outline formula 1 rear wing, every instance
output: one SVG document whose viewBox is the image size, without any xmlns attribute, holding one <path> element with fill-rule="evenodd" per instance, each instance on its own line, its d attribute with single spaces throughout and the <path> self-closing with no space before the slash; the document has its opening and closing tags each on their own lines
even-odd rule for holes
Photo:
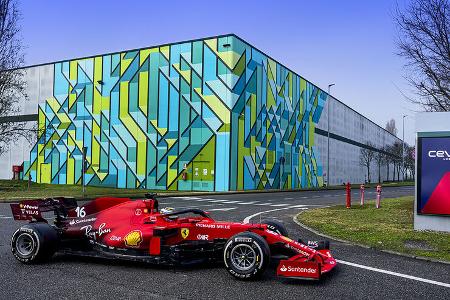
<svg viewBox="0 0 450 300">
<path fill-rule="evenodd" d="M 32 221 L 33 219 L 37 221 L 42 221 L 46 222 L 45 218 L 42 215 L 43 212 L 47 212 L 54 211 L 57 218 L 66 217 L 70 209 L 74 209 L 78 206 L 76 201 L 74 198 L 57 197 L 53 198 L 42 199 L 32 200 L 25 200 L 18 203 L 10 204 L 13 216 L 15 220 L 27 220 Z"/>
</svg>

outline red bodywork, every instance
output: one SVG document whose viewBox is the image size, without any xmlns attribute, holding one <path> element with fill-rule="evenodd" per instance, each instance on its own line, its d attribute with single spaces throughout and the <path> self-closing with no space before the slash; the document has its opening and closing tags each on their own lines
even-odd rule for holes
<svg viewBox="0 0 450 300">
<path fill-rule="evenodd" d="M 287 254 L 286 259 L 281 260 L 277 268 L 277 275 L 284 277 L 318 279 L 323 274 L 328 272 L 336 266 L 336 261 L 331 255 L 329 250 L 316 250 L 296 241 L 269 230 L 265 224 L 249 224 L 234 222 L 215 221 L 205 212 L 193 209 L 178 213 L 161 214 L 158 210 L 158 201 L 153 199 L 133 200 L 126 198 L 102 197 L 80 206 L 73 201 L 62 198 L 24 201 L 18 204 L 11 204 L 14 218 L 18 220 L 33 220 L 47 222 L 41 213 L 54 210 L 57 217 L 54 225 L 59 228 L 62 240 L 71 241 L 87 240 L 94 248 L 112 255 L 152 258 L 161 258 L 166 254 L 165 249 L 180 245 L 210 245 L 220 241 L 225 241 L 237 234 L 248 231 L 256 233 L 265 239 L 271 248 L 278 249 Z"/>
</svg>

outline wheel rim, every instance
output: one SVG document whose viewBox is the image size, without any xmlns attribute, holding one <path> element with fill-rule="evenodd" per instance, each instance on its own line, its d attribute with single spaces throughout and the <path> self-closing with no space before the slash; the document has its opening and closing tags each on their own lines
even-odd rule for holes
<svg viewBox="0 0 450 300">
<path fill-rule="evenodd" d="M 231 261 L 234 267 L 242 271 L 247 271 L 249 270 L 255 265 L 257 256 L 255 251 L 250 245 L 244 244 L 238 244 L 232 249 L 231 254 Z"/>
<path fill-rule="evenodd" d="M 33 253 L 34 247 L 34 243 L 33 239 L 29 234 L 23 233 L 17 238 L 16 243 L 16 248 L 18 253 L 22 256 L 28 256 Z"/>
</svg>

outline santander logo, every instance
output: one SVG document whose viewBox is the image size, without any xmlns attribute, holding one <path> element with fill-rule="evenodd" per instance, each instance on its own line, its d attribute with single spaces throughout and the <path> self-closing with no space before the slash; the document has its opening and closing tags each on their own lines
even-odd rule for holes
<svg viewBox="0 0 450 300">
<path fill-rule="evenodd" d="M 316 269 L 312 268 L 297 267 L 293 267 L 289 266 L 287 267 L 284 265 L 282 265 L 282 266 L 279 270 L 283 272 L 290 272 L 301 273 L 314 274 L 318 271 Z"/>
</svg>

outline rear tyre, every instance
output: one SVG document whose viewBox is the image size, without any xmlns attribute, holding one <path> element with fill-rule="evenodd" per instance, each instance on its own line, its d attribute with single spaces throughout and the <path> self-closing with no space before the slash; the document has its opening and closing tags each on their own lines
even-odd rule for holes
<svg viewBox="0 0 450 300">
<path fill-rule="evenodd" d="M 249 280 L 260 277 L 264 272 L 270 260 L 270 250 L 266 241 L 260 236 L 251 232 L 245 232 L 232 236 L 227 242 L 224 249 L 224 261 L 226 268 L 230 274 L 239 279 L 244 280 Z"/>
<path fill-rule="evenodd" d="M 262 223 L 263 224 L 267 225 L 267 228 L 270 230 L 286 237 L 288 237 L 288 233 L 287 229 L 284 225 L 284 224 L 276 220 L 263 220 Z"/>
<path fill-rule="evenodd" d="M 27 264 L 38 263 L 47 260 L 54 254 L 57 249 L 58 241 L 58 235 L 56 230 L 50 225 L 46 223 L 30 223 L 19 228 L 13 235 L 11 241 L 11 250 L 15 258 L 21 262 Z"/>
</svg>

